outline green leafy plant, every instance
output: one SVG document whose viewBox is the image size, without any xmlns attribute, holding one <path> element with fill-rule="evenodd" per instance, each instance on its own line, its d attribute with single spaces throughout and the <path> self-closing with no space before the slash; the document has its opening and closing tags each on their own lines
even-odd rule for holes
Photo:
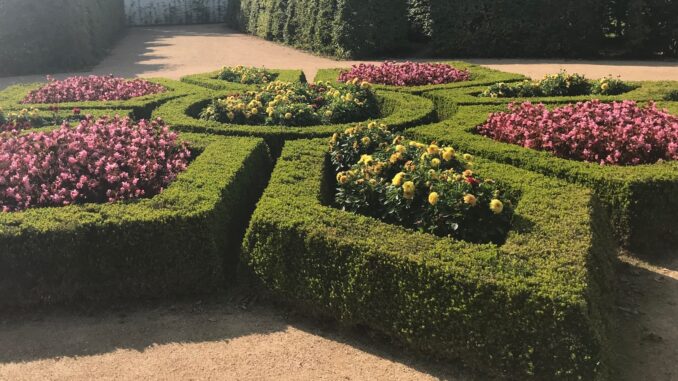
<svg viewBox="0 0 678 381">
<path fill-rule="evenodd" d="M 259 90 L 230 95 L 224 98 L 214 99 L 210 105 L 201 112 L 200 117 L 204 120 L 238 124 L 263 125 L 304 126 L 327 124 L 346 123 L 368 119 L 379 115 L 379 110 L 376 98 L 367 82 L 360 83 L 356 80 L 344 85 L 332 85 L 328 83 L 309 84 L 301 83 L 273 82 Z"/>
<path fill-rule="evenodd" d="M 525 81 L 513 84 L 501 83 L 494 84 L 490 86 L 479 95 L 479 97 L 502 98 L 537 97 L 573 96 L 588 95 L 616 95 L 624 93 L 634 89 L 634 87 L 619 79 L 610 77 L 606 77 L 596 81 L 590 81 L 580 74 L 569 74 L 562 70 L 559 74 L 547 75 L 541 80 L 537 81 Z"/>
<path fill-rule="evenodd" d="M 277 76 L 277 74 L 261 68 L 238 66 L 234 67 L 224 67 L 218 75 L 218 79 L 230 82 L 234 82 L 244 84 L 266 84 L 272 82 Z"/>
</svg>

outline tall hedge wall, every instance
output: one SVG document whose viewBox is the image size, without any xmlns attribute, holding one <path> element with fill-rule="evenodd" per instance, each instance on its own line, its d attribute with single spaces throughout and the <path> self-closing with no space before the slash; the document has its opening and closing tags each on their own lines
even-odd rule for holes
<svg viewBox="0 0 678 381">
<path fill-rule="evenodd" d="M 56 72 L 86 67 L 95 63 L 118 37 L 125 24 L 123 0 L 0 0 L 0 72 L 0 76 Z"/>
<path fill-rule="evenodd" d="M 234 28 L 268 39 L 282 42 L 297 47 L 321 53 L 344 57 L 367 56 L 396 49 L 406 42 L 408 30 L 407 9 L 405 1 L 381 0 L 230 0 L 227 15 L 227 23 Z"/>
<path fill-rule="evenodd" d="M 407 0 L 409 8 L 408 12 L 411 28 L 415 35 L 429 36 L 436 54 L 447 56 L 451 55 L 494 56 L 581 57 L 613 54 L 636 57 L 661 56 L 678 57 L 678 1 L 672 0 L 446 0 Z"/>
</svg>

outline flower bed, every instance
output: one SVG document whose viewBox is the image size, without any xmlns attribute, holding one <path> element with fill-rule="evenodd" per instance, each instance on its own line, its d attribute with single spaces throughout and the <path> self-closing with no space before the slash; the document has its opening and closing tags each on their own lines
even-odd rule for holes
<svg viewBox="0 0 678 381">
<path fill-rule="evenodd" d="M 181 78 L 182 83 L 183 82 L 212 90 L 251 90 L 256 88 L 256 84 L 247 83 L 243 83 L 236 78 L 222 75 L 227 68 L 222 69 L 224 70 L 212 72 L 190 75 Z M 306 83 L 306 79 L 302 70 L 288 70 L 266 69 L 267 77 L 271 79 L 268 82 L 276 81 L 298 83 Z"/>
<path fill-rule="evenodd" d="M 474 242 L 503 242 L 508 231 L 513 212 L 512 204 L 500 187 L 492 180 L 483 179 L 473 172 L 472 155 L 457 155 L 453 147 L 440 147 L 435 144 L 426 145 L 405 139 L 390 132 L 386 127 L 373 124 L 369 126 L 358 126 L 333 136 L 330 143 L 330 155 L 337 171 L 336 176 L 338 186 L 334 204 L 341 209 L 377 218 L 383 221 L 442 236 L 447 236 Z"/>
<path fill-rule="evenodd" d="M 209 94 L 189 96 L 168 102 L 157 109 L 153 115 L 163 119 L 174 128 L 181 131 L 196 132 L 234 136 L 253 136 L 265 138 L 275 156 L 279 153 L 285 140 L 319 137 L 330 137 L 333 133 L 344 130 L 353 124 L 335 124 L 297 127 L 291 126 L 260 126 L 200 120 L 199 115 L 214 98 L 222 98 L 229 93 L 209 93 Z M 385 124 L 397 130 L 431 121 L 435 116 L 433 103 L 425 98 L 407 94 L 385 91 L 377 91 L 376 97 L 378 113 L 375 117 L 375 122 Z"/>
<path fill-rule="evenodd" d="M 51 77 L 47 77 L 48 83 L 40 88 L 32 91 L 22 100 L 22 104 L 33 104 L 37 103 L 50 104 L 73 102 L 98 101 L 117 101 L 166 92 L 165 88 L 161 85 L 140 79 L 129 80 L 112 76 L 98 76 L 92 75 L 87 77 L 81 76 L 70 77 L 63 80 L 56 80 Z"/>
<path fill-rule="evenodd" d="M 271 161 L 264 142 L 258 139 L 181 134 L 180 139 L 189 143 L 194 157 L 187 168 L 161 193 L 153 197 L 124 202 L 72 205 L 57 207 L 32 208 L 17 212 L 0 213 L 0 308 L 42 304 L 165 297 L 210 292 L 224 285 L 224 276 L 232 274 L 246 223 L 266 181 L 266 177 L 251 174 L 268 173 Z"/>
<path fill-rule="evenodd" d="M 588 189 L 524 170 L 475 158 L 474 170 L 486 178 L 492 178 L 519 194 L 511 231 L 503 245 L 477 244 L 417 232 L 332 207 L 334 177 L 325 139 L 287 142 L 268 186 L 253 216 L 244 244 L 244 256 L 250 266 L 268 287 L 289 300 L 298 302 L 307 310 L 318 310 L 345 322 L 365 325 L 398 339 L 410 347 L 443 358 L 462 361 L 468 367 L 514 379 L 578 379 L 593 380 L 602 367 L 597 363 L 604 360 L 604 320 L 600 313 L 606 310 L 614 243 L 609 232 L 605 213 Z"/>
<path fill-rule="evenodd" d="M 387 61 L 379 65 L 371 64 L 362 64 L 354 65 L 351 69 L 340 72 L 338 80 L 345 83 L 355 80 L 366 81 L 373 84 L 377 84 L 395 86 L 417 86 L 438 85 L 459 82 L 469 81 L 471 78 L 471 73 L 466 69 L 457 69 L 450 65 L 439 63 L 419 63 L 411 62 L 399 63 Z"/>
<path fill-rule="evenodd" d="M 495 140 L 519 145 L 528 148 L 550 152 L 559 157 L 582 161 L 604 164 L 623 165 L 653 164 L 660 160 L 678 160 L 678 117 L 661 110 L 651 103 L 644 107 L 640 107 L 633 101 L 606 103 L 598 101 L 590 101 L 549 110 L 542 104 L 534 105 L 530 103 L 508 105 L 509 111 L 492 114 L 484 125 L 478 126 L 478 132 Z"/>
<path fill-rule="evenodd" d="M 121 109 L 117 110 L 84 110 L 77 108 L 70 110 L 62 110 L 55 108 L 49 111 L 41 110 L 33 108 L 24 108 L 19 110 L 12 110 L 4 111 L 0 108 L 0 132 L 18 131 L 22 131 L 57 127 L 65 123 L 73 124 L 78 123 L 82 120 L 88 117 L 92 117 L 113 116 L 117 115 L 125 117 L 132 117 L 132 110 L 125 110 Z"/>
<path fill-rule="evenodd" d="M 678 190 L 678 161 L 666 161 L 642 165 L 604 165 L 560 158 L 549 152 L 540 151 L 494 140 L 477 133 L 477 128 L 487 122 L 489 114 L 507 110 L 505 105 L 457 105 L 454 95 L 448 97 L 440 93 L 436 100 L 437 107 L 445 111 L 447 119 L 439 123 L 419 126 L 408 130 L 406 135 L 414 139 L 436 141 L 442 144 L 454 144 L 457 148 L 466 152 L 584 185 L 592 188 L 610 210 L 610 217 L 617 236 L 622 244 L 639 252 L 661 252 L 678 244 L 678 231 L 674 222 L 678 207 L 678 201 L 674 196 Z"/>
<path fill-rule="evenodd" d="M 522 75 L 512 73 L 508 73 L 490 69 L 460 61 L 454 61 L 452 62 L 442 62 L 443 67 L 449 67 L 459 73 L 467 73 L 470 77 L 465 80 L 447 83 L 424 85 L 396 86 L 391 85 L 373 84 L 376 89 L 380 89 L 405 92 L 415 94 L 421 94 L 428 91 L 439 89 L 449 89 L 488 85 L 500 82 L 510 82 L 521 81 L 527 78 Z M 345 69 L 320 69 L 315 78 L 315 82 L 325 81 L 338 82 Z M 456 78 L 466 77 L 457 75 Z M 426 78 L 425 82 L 430 81 Z M 412 80 L 417 82 L 417 79 Z"/>
<path fill-rule="evenodd" d="M 132 110 L 137 119 L 149 119 L 152 110 L 164 102 L 189 94 L 201 93 L 204 89 L 186 83 L 165 79 L 147 79 L 152 87 L 163 87 L 166 91 L 159 93 L 135 97 L 124 100 L 101 100 L 65 101 L 58 103 L 34 103 L 28 104 L 24 102 L 31 93 L 38 91 L 46 85 L 42 83 L 24 84 L 11 86 L 0 92 L 0 107 L 9 110 L 27 108 L 33 108 L 48 111 L 56 107 L 60 110 L 71 110 L 75 108 L 86 110 L 115 110 L 119 109 Z M 73 91 L 76 93 L 82 93 L 86 87 Z"/>
<path fill-rule="evenodd" d="M 154 196 L 171 183 L 187 166 L 190 155 L 187 147 L 176 142 L 176 134 L 169 131 L 162 121 L 147 122 L 143 120 L 137 123 L 128 118 L 99 119 L 88 118 L 72 129 L 66 122 L 59 129 L 49 132 L 39 132 L 22 135 L 15 132 L 0 134 L 0 162 L 7 163 L 0 171 L 0 208 L 3 212 L 22 210 L 32 207 L 59 206 L 91 202 L 100 203 Z"/>
<path fill-rule="evenodd" d="M 560 73 L 553 75 L 546 75 L 542 80 L 536 81 L 526 81 L 518 83 L 499 83 L 490 86 L 477 96 L 481 97 L 502 98 L 548 97 L 563 96 L 598 95 L 618 95 L 633 90 L 634 86 L 618 79 L 610 77 L 605 77 L 595 81 L 590 81 L 580 74 L 569 74 L 562 70 Z"/>
<path fill-rule="evenodd" d="M 375 96 L 366 82 L 359 84 L 355 81 L 343 86 L 333 86 L 324 83 L 314 84 L 303 84 L 283 82 L 274 82 L 259 90 L 230 95 L 224 98 L 217 98 L 201 112 L 200 117 L 204 120 L 235 124 L 297 126 L 322 125 L 361 121 L 378 116 L 378 108 Z"/>
</svg>

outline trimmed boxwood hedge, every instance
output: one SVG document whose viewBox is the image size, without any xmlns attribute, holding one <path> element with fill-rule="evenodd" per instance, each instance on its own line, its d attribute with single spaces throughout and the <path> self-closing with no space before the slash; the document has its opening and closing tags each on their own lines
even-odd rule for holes
<svg viewBox="0 0 678 381">
<path fill-rule="evenodd" d="M 252 218 L 244 243 L 244 259 L 268 287 L 287 299 L 318 310 L 351 324 L 363 324 L 392 336 L 412 347 L 443 358 L 460 359 L 468 366 L 517 379 L 569 380 L 602 378 L 606 370 L 598 363 L 604 356 L 605 319 L 602 314 L 610 294 L 608 284 L 615 245 L 603 208 L 588 189 L 507 165 L 476 159 L 475 170 L 487 178 L 493 178 L 520 194 L 513 227 L 504 246 L 474 244 L 412 231 L 328 206 L 335 183 L 327 155 L 327 140 L 297 140 L 286 144 L 268 186 Z"/>
<path fill-rule="evenodd" d="M 0 213 L 0 308 L 60 303 L 173 296 L 210 292 L 223 285 L 226 273 L 233 269 L 238 256 L 239 246 L 251 212 L 268 179 L 271 163 L 267 147 L 261 139 L 182 134 L 181 138 L 189 142 L 198 155 L 189 166 L 170 186 L 157 196 L 147 199 L 109 204 L 92 204 L 30 209 L 20 212 Z"/>
<path fill-rule="evenodd" d="M 27 96 L 30 91 L 40 88 L 45 83 L 36 83 L 11 86 L 0 92 L 0 108 L 9 109 L 34 108 L 46 110 L 56 105 L 61 109 L 69 110 L 74 108 L 101 109 L 132 109 L 137 118 L 149 118 L 153 109 L 165 102 L 188 94 L 193 94 L 201 92 L 202 88 L 184 82 L 161 78 L 146 79 L 147 81 L 163 85 L 167 88 L 166 92 L 126 100 L 114 101 L 96 101 L 74 102 L 67 102 L 56 104 L 51 103 L 27 104 L 22 104 L 21 101 Z"/>
<path fill-rule="evenodd" d="M 502 82 L 507 83 L 521 81 L 527 78 L 521 74 L 509 73 L 500 71 L 461 61 L 448 61 L 446 62 L 441 62 L 452 66 L 458 69 L 468 69 L 471 74 L 471 80 L 439 85 L 415 86 L 394 86 L 374 84 L 375 89 L 405 92 L 415 94 L 420 94 L 429 91 L 436 90 L 460 88 L 487 85 Z M 320 69 L 315 78 L 315 82 L 324 81 L 337 82 L 341 71 L 346 69 L 336 68 L 338 69 Z"/>
<path fill-rule="evenodd" d="M 601 166 L 597 164 L 559 158 L 550 153 L 534 150 L 511 144 L 496 141 L 475 133 L 475 127 L 484 123 L 489 113 L 506 110 L 506 105 L 480 105 L 458 106 L 451 100 L 445 103 L 443 94 L 436 99 L 440 115 L 446 119 L 441 122 L 408 129 L 407 134 L 416 139 L 436 141 L 455 145 L 461 150 L 497 161 L 591 187 L 609 209 L 613 226 L 618 238 L 623 245 L 644 253 L 675 247 L 678 243 L 678 227 L 675 222 L 678 209 L 678 162 L 671 161 L 649 165 L 627 166 Z"/>
<path fill-rule="evenodd" d="M 407 10 L 405 1 L 381 0 L 229 0 L 226 21 L 229 26 L 269 40 L 283 42 L 292 46 L 317 52 L 346 58 L 351 57 L 368 56 L 397 50 L 406 42 L 408 33 Z"/>
<path fill-rule="evenodd" d="M 183 82 L 213 90 L 246 90 L 255 88 L 258 86 L 225 81 L 218 78 L 221 71 L 214 71 L 214 72 L 190 75 L 181 78 L 182 83 Z M 291 70 L 265 69 L 268 71 L 277 74 L 275 80 L 277 81 L 306 83 L 306 78 L 302 70 Z"/>
<path fill-rule="evenodd" d="M 222 97 L 229 94 L 228 92 L 205 92 L 199 95 L 183 97 L 166 103 L 160 107 L 153 113 L 153 117 L 159 117 L 163 119 L 173 128 L 180 131 L 197 132 L 235 136 L 253 136 L 265 138 L 275 156 L 279 154 L 285 140 L 302 138 L 329 137 L 334 133 L 355 125 L 356 123 L 297 127 L 241 125 L 200 120 L 197 116 L 204 107 L 215 97 Z M 435 119 L 435 109 L 432 101 L 425 98 L 407 94 L 387 91 L 376 92 L 382 117 L 374 120 L 380 123 L 384 123 L 395 129 L 402 129 L 430 122 Z"/>
<path fill-rule="evenodd" d="M 431 0 L 426 3 L 420 2 L 412 5 L 425 9 L 420 10 L 430 16 L 431 42 L 435 53 L 441 56 L 538 57 L 580 57 L 592 56 L 597 54 L 603 40 L 602 26 L 605 20 L 605 1 L 595 0 L 457 0 Z"/>
<path fill-rule="evenodd" d="M 427 96 L 434 97 L 445 97 L 449 102 L 453 102 L 459 105 L 500 104 L 504 104 L 514 102 L 550 103 L 557 104 L 569 103 L 594 99 L 598 99 L 603 101 L 628 100 L 646 101 L 651 100 L 660 101 L 673 90 L 678 90 L 678 81 L 643 81 L 639 82 L 629 82 L 630 85 L 635 86 L 633 90 L 615 96 L 595 95 L 569 96 L 537 97 L 495 98 L 476 96 L 488 88 L 486 86 L 470 87 L 446 91 L 434 91 L 427 93 Z"/>
</svg>

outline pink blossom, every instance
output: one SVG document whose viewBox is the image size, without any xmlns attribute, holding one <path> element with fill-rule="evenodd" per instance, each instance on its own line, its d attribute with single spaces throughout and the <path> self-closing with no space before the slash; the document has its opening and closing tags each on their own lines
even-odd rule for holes
<svg viewBox="0 0 678 381">
<path fill-rule="evenodd" d="M 125 100 L 137 97 L 165 92 L 166 90 L 163 86 L 140 79 L 129 80 L 111 76 L 74 76 L 59 81 L 47 76 L 48 83 L 39 89 L 30 92 L 22 102 L 26 104 L 41 103 L 55 103 L 89 101 L 108 101 Z M 74 108 L 74 114 L 78 114 L 81 110 Z M 59 110 L 55 105 L 53 110 Z"/>
<path fill-rule="evenodd" d="M 24 210 L 29 207 L 56 206 L 92 202 L 108 202 L 156 195 L 177 177 L 187 167 L 190 153 L 186 145 L 177 142 L 177 136 L 160 120 L 135 122 L 128 118 L 103 118 L 96 120 L 89 117 L 73 128 L 66 124 L 51 132 L 36 132 L 23 135 L 16 131 L 0 133 L 0 209 L 5 212 Z"/>
<path fill-rule="evenodd" d="M 660 160 L 678 160 L 678 117 L 658 108 L 651 101 L 646 107 L 640 107 L 633 101 L 603 103 L 597 100 L 560 107 L 550 111 L 542 104 L 534 105 L 528 102 L 521 104 L 509 104 L 509 112 L 492 113 L 484 125 L 477 127 L 478 132 L 495 140 L 514 144 L 533 149 L 551 152 L 559 157 L 582 161 L 616 165 L 634 165 L 655 163 Z"/>
<path fill-rule="evenodd" d="M 361 81 L 365 81 L 369 83 L 398 86 L 411 86 L 434 85 L 466 81 L 470 80 L 471 75 L 468 70 L 460 70 L 445 64 L 418 63 L 410 62 L 401 63 L 391 62 L 385 62 L 381 65 L 367 64 L 354 65 L 349 71 L 344 71 L 340 74 L 339 81 L 343 82 L 347 82 L 356 78 Z"/>
</svg>

